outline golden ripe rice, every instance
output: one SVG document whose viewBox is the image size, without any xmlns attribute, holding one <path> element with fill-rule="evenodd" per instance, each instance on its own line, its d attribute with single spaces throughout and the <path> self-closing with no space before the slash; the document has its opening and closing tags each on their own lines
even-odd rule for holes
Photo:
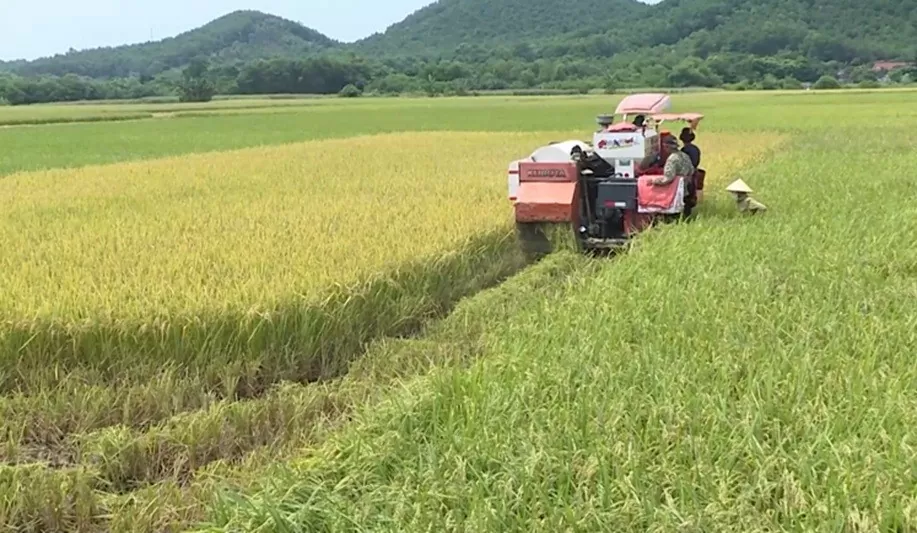
<svg viewBox="0 0 917 533">
<path fill-rule="evenodd" d="M 511 223 L 511 207 L 506 198 L 506 165 L 546 142 L 573 134 L 527 133 L 401 133 L 304 143 L 83 168 L 24 173 L 0 179 L 0 309 L 0 318 L 16 321 L 39 317 L 66 320 L 126 318 L 258 307 L 295 295 L 307 295 L 330 284 L 345 283 L 404 261 L 450 249 L 469 236 Z M 704 136 L 705 164 L 713 182 L 773 139 L 717 134 Z"/>
</svg>

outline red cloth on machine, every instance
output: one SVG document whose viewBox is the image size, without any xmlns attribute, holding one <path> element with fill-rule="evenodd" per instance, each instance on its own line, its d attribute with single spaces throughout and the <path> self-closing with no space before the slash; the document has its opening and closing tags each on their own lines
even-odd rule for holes
<svg viewBox="0 0 917 533">
<path fill-rule="evenodd" d="M 638 180 L 638 207 L 643 209 L 660 210 L 667 210 L 673 207 L 676 201 L 682 181 L 677 178 L 667 185 L 652 185 L 648 183 L 649 179 L 660 177 L 643 175 Z"/>
</svg>

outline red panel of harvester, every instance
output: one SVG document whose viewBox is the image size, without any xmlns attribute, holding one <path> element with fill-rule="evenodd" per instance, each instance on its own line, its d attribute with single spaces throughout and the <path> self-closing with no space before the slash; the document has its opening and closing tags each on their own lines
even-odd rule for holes
<svg viewBox="0 0 917 533">
<path fill-rule="evenodd" d="M 515 205 L 516 220 L 520 222 L 568 222 L 573 221 L 577 182 L 577 168 L 574 162 L 521 162 L 519 166 L 519 178 L 520 182 Z"/>
</svg>

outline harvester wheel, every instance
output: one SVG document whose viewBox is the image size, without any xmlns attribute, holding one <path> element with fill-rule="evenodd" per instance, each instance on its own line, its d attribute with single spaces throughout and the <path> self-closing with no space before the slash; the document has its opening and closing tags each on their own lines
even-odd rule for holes
<svg viewBox="0 0 917 533">
<path fill-rule="evenodd" d="M 520 222 L 516 224 L 517 237 L 521 248 L 527 259 L 536 261 L 553 252 L 552 245 L 545 232 L 546 226 L 542 223 L 522 223 Z"/>
</svg>

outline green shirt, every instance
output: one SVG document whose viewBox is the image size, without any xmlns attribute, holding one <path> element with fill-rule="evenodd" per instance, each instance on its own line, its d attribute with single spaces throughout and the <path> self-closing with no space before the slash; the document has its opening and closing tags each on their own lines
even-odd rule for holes
<svg viewBox="0 0 917 533">
<path fill-rule="evenodd" d="M 663 173 L 664 177 L 656 182 L 659 185 L 667 185 L 679 177 L 688 178 L 694 175 L 695 170 L 688 155 L 680 151 L 674 151 L 667 160 L 665 164 Z"/>
</svg>

